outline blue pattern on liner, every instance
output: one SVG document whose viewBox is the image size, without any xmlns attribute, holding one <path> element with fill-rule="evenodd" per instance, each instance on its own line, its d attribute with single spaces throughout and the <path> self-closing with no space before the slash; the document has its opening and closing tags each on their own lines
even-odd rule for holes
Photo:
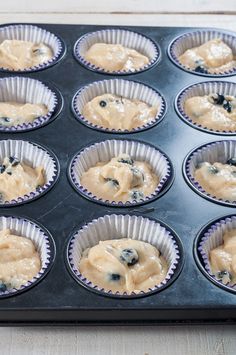
<svg viewBox="0 0 236 355">
<path fill-rule="evenodd" d="M 215 129 L 205 127 L 191 120 L 191 119 L 185 112 L 182 107 L 183 107 L 183 100 L 185 99 L 185 95 L 190 91 L 195 88 L 200 87 L 204 85 L 214 84 L 217 85 L 234 85 L 235 87 L 235 97 L 236 95 L 236 84 L 232 82 L 220 81 L 211 81 L 207 82 L 202 82 L 198 83 L 188 86 L 181 90 L 181 92 L 176 96 L 175 103 L 175 108 L 180 117 L 188 124 L 194 128 L 198 129 L 205 132 L 218 134 L 221 135 L 235 135 L 236 131 L 226 130 L 221 130 L 223 131 L 217 130 L 213 130 Z"/>
<path fill-rule="evenodd" d="M 221 204 L 228 206 L 235 207 L 236 205 L 236 200 L 234 201 L 225 200 L 221 198 L 217 198 L 216 196 L 213 196 L 205 191 L 202 186 L 198 183 L 192 175 L 190 166 L 193 158 L 200 152 L 203 150 L 208 150 L 213 147 L 213 148 L 219 144 L 222 144 L 222 142 L 226 142 L 224 143 L 227 144 L 231 142 L 236 145 L 236 141 L 230 140 L 226 141 L 219 141 L 208 143 L 196 148 L 190 152 L 187 156 L 184 161 L 183 168 L 183 172 L 186 179 L 189 185 L 198 193 L 202 196 L 214 202 L 218 202 Z"/>
<path fill-rule="evenodd" d="M 235 75 L 236 73 L 236 67 L 233 68 L 220 74 L 218 73 L 214 74 L 197 72 L 191 69 L 189 69 L 180 63 L 177 56 L 176 57 L 175 51 L 178 46 L 182 41 L 182 43 L 187 39 L 191 38 L 194 42 L 194 37 L 200 36 L 199 37 L 201 38 L 205 36 L 207 36 L 209 41 L 210 40 L 216 38 L 221 38 L 227 45 L 227 41 L 235 41 L 235 47 L 236 45 L 236 34 L 231 33 L 223 30 L 211 30 L 207 29 L 202 31 L 197 31 L 186 33 L 183 34 L 178 36 L 169 44 L 167 52 L 169 57 L 172 62 L 180 68 L 190 73 L 202 76 L 209 77 L 218 77 Z M 193 44 L 192 48 L 195 46 Z M 236 53 L 232 53 L 235 55 Z"/>
<path fill-rule="evenodd" d="M 83 87 L 77 91 L 72 100 L 72 109 L 76 119 L 87 126 L 100 131 L 111 133 L 117 133 L 128 134 L 142 131 L 150 128 L 161 122 L 165 115 L 167 108 L 166 102 L 162 94 L 155 89 L 145 84 L 143 84 L 139 82 L 129 81 L 132 83 L 136 83 L 148 88 L 156 93 L 161 99 L 161 105 L 160 109 L 157 113 L 156 118 L 151 121 L 139 127 L 133 129 L 129 131 L 130 130 L 124 130 L 118 129 L 120 130 L 111 129 L 96 125 L 91 122 L 88 121 L 82 114 L 76 104 L 76 101 L 83 91 L 97 83 L 99 83 L 98 84 L 103 81 L 95 81 L 95 82 L 89 84 Z M 124 80 L 122 79 L 110 79 L 113 80 Z M 105 82 L 109 80 L 107 80 L 103 80 L 104 83 Z M 139 100 L 143 100 L 140 96 Z M 129 98 L 128 96 L 124 96 L 124 97 Z"/>
<path fill-rule="evenodd" d="M 167 172 L 165 176 L 161 179 L 156 189 L 152 194 L 141 199 L 137 201 L 137 200 L 128 201 L 124 203 L 120 201 L 118 202 L 114 201 L 104 200 L 95 196 L 80 184 L 77 180 L 74 171 L 74 169 L 81 156 L 85 150 L 92 148 L 101 143 L 101 142 L 93 144 L 80 150 L 73 158 L 69 166 L 68 170 L 70 181 L 75 189 L 82 195 L 87 198 L 91 200 L 107 206 L 128 207 L 135 206 L 147 203 L 152 201 L 159 197 L 158 195 L 172 182 L 174 173 L 172 165 L 170 160 L 165 153 L 151 145 L 152 144 L 142 143 L 138 141 L 132 140 L 133 142 L 140 143 L 153 148 L 162 155 L 165 159 L 166 164 L 167 168 Z M 129 142 L 131 141 L 121 140 L 125 142 Z M 113 141 L 119 141 L 118 139 Z"/>
<path fill-rule="evenodd" d="M 17 30 L 19 27 L 19 30 L 29 28 L 36 31 L 39 30 L 49 34 L 53 39 L 57 45 L 57 51 L 52 58 L 47 61 L 47 62 L 28 68 L 21 70 L 13 70 L 8 68 L 0 67 L 0 72 L 2 72 L 24 73 L 37 71 L 45 69 L 55 64 L 62 58 L 64 54 L 66 49 L 65 44 L 62 40 L 62 39 L 50 32 L 37 26 L 25 24 L 22 24 L 18 25 L 13 25 L 5 26 L 5 25 L 0 27 L 0 32 L 6 31 Z"/>
<path fill-rule="evenodd" d="M 198 248 L 197 248 L 202 258 L 204 265 L 204 267 L 206 271 L 212 279 L 225 288 L 236 291 L 236 284 L 230 285 L 230 283 L 224 284 L 211 272 L 211 266 L 210 268 L 209 258 L 204 249 L 205 243 L 210 239 L 208 238 L 213 238 L 213 233 L 220 229 L 222 227 L 223 223 L 224 225 L 236 222 L 236 216 L 232 215 L 231 217 L 227 216 L 224 220 L 223 218 L 217 221 L 218 222 L 213 222 L 209 227 L 207 231 L 205 232 L 200 240 Z"/>
<path fill-rule="evenodd" d="M 46 258 L 47 259 L 43 260 L 43 265 L 41 265 L 41 269 L 37 275 L 31 280 L 30 280 L 19 288 L 13 288 L 0 293 L 0 299 L 3 298 L 16 295 L 31 288 L 36 282 L 38 283 L 43 278 L 44 278 L 49 271 L 49 269 L 52 265 L 54 258 L 55 251 L 55 247 L 54 242 L 51 235 L 50 234 L 45 228 L 38 225 L 33 221 L 29 219 L 24 218 L 15 216 L 0 216 L 0 218 L 4 217 L 4 218 L 12 220 L 16 220 L 21 221 L 25 223 L 28 223 L 29 226 L 32 225 L 42 233 L 42 238 L 44 238 L 44 248 L 46 254 Z M 48 240 L 51 240 L 53 244 L 53 248 L 50 247 L 50 241 Z M 41 263 L 42 261 L 42 256 L 41 258 Z"/>
<path fill-rule="evenodd" d="M 79 38 L 76 42 L 74 46 L 74 54 L 75 58 L 79 61 L 79 63 L 86 67 L 88 69 L 101 73 L 121 75 L 126 75 L 135 74 L 146 70 L 150 68 L 156 64 L 159 61 L 160 57 L 160 47 L 151 39 L 144 35 L 134 31 L 117 29 L 105 29 L 100 31 L 92 32 L 88 33 Z M 127 33 L 125 37 L 129 34 L 133 34 L 138 35 L 142 38 L 146 39 L 152 45 L 155 53 L 153 57 L 149 60 L 151 61 L 143 67 L 134 71 L 114 71 L 110 72 L 105 70 L 105 69 L 98 67 L 91 63 L 86 60 L 81 53 L 81 47 L 83 43 L 87 41 L 90 37 L 96 36 L 98 34 L 104 33 L 108 33 L 111 32 L 120 32 Z M 134 49 L 136 48 L 131 48 Z"/>
<path fill-rule="evenodd" d="M 70 269 L 74 275 L 76 279 L 84 285 L 87 286 L 93 290 L 95 290 L 102 294 L 113 296 L 130 298 L 147 295 L 162 289 L 170 283 L 172 277 L 175 273 L 177 266 L 180 261 L 180 248 L 175 239 L 171 234 L 172 230 L 167 229 L 167 227 L 160 221 L 142 217 L 143 216 L 132 216 L 133 218 L 140 219 L 144 221 L 151 221 L 165 229 L 169 238 L 171 239 L 176 255 L 175 261 L 172 262 L 168 271 L 167 276 L 160 284 L 156 285 L 152 288 L 149 288 L 149 292 L 141 291 L 138 293 L 132 292 L 130 295 L 126 292 L 122 293 L 118 292 L 107 291 L 103 288 L 99 288 L 99 286 L 95 285 L 80 273 L 78 266 L 74 264 L 73 259 L 73 251 L 76 240 L 79 236 L 80 232 L 93 226 L 93 224 L 99 223 L 99 221 L 103 220 L 107 217 L 111 217 L 116 216 L 122 218 L 129 217 L 129 215 L 114 215 L 106 215 L 97 219 L 95 219 L 88 223 L 84 225 L 77 231 L 73 233 L 69 241 L 67 249 L 67 259 Z"/>
<path fill-rule="evenodd" d="M 10 207 L 19 205 L 28 202 L 32 201 L 38 198 L 50 190 L 54 185 L 58 179 L 60 171 L 59 161 L 58 160 L 54 153 L 53 153 L 46 148 L 41 145 L 31 142 L 22 140 L 23 142 L 27 142 L 28 143 L 47 154 L 47 156 L 49 156 L 51 161 L 53 165 L 53 175 L 51 179 L 45 184 L 28 195 L 27 194 L 21 197 L 19 197 L 10 201 L 5 201 L 4 203 L 0 203 L 0 207 Z M 13 141 L 9 139 L 5 141 Z"/>
</svg>

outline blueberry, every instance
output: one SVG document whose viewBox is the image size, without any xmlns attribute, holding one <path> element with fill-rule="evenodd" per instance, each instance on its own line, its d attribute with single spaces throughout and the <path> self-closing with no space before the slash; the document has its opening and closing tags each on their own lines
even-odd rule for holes
<svg viewBox="0 0 236 355">
<path fill-rule="evenodd" d="M 139 259 L 138 254 L 136 250 L 131 248 L 126 248 L 128 249 L 123 249 L 120 256 L 120 260 L 125 263 L 129 266 L 131 266 L 137 263 Z"/>
<path fill-rule="evenodd" d="M 115 179 L 109 178 L 104 179 L 108 182 L 110 182 L 115 186 L 117 186 L 115 187 L 119 186 L 119 182 Z"/>
<path fill-rule="evenodd" d="M 0 120 L 4 122 L 8 123 L 12 120 L 10 118 L 6 117 L 1 117 Z"/>
<path fill-rule="evenodd" d="M 0 281 L 0 292 L 5 292 L 7 290 L 7 286 L 3 283 Z"/>
<path fill-rule="evenodd" d="M 229 158 L 226 163 L 227 164 L 234 166 L 236 166 L 236 157 L 231 157 L 233 158 Z"/>
<path fill-rule="evenodd" d="M 1 174 L 5 171 L 6 167 L 5 165 L 0 165 L 0 174 Z"/>
<path fill-rule="evenodd" d="M 131 192 L 131 198 L 134 200 L 140 200 L 140 199 L 144 198 L 144 194 L 140 191 L 134 190 L 132 191 Z"/>
<path fill-rule="evenodd" d="M 45 53 L 45 49 L 43 48 L 35 48 L 37 49 L 33 49 L 33 53 L 36 55 L 44 55 Z"/>
<path fill-rule="evenodd" d="M 132 167 L 131 170 L 133 174 L 132 185 L 132 187 L 136 187 L 142 185 L 142 184 L 144 180 L 144 176 L 143 174 L 138 168 Z"/>
<path fill-rule="evenodd" d="M 12 166 L 17 166 L 20 162 L 18 158 L 10 156 L 9 161 Z"/>
<path fill-rule="evenodd" d="M 217 273 L 218 278 L 222 279 L 226 277 L 227 278 L 231 281 L 232 280 L 232 276 L 230 272 L 225 270 L 221 270 L 223 271 L 218 272 L 218 275 Z"/>
<path fill-rule="evenodd" d="M 121 275 L 120 274 L 112 273 L 108 275 L 110 276 L 109 277 L 111 281 L 119 281 L 121 277 Z"/>
<path fill-rule="evenodd" d="M 222 105 L 225 99 L 224 95 L 222 95 L 217 93 L 216 95 L 212 96 L 212 98 L 215 104 Z"/>
<path fill-rule="evenodd" d="M 194 70 L 196 72 L 207 74 L 208 74 L 208 71 L 201 65 L 197 66 Z"/>
<path fill-rule="evenodd" d="M 121 158 L 117 161 L 125 164 L 133 165 L 134 163 L 133 159 L 129 157 L 125 158 Z"/>
<path fill-rule="evenodd" d="M 11 171 L 7 171 L 8 176 L 9 175 L 12 175 L 12 172 Z"/>
<path fill-rule="evenodd" d="M 232 109 L 232 107 L 229 101 L 225 100 L 223 104 L 223 108 L 229 113 L 231 113 Z"/>
<path fill-rule="evenodd" d="M 101 103 L 99 103 L 101 107 L 106 107 L 107 103 L 103 100 L 101 101 L 99 102 Z"/>
<path fill-rule="evenodd" d="M 219 171 L 220 170 L 216 167 L 212 165 L 212 166 L 209 167 L 209 172 L 212 174 L 217 174 Z"/>
</svg>

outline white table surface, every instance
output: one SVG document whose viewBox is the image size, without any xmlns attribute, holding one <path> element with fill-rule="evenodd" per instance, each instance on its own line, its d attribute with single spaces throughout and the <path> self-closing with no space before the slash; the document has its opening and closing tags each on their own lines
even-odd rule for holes
<svg viewBox="0 0 236 355">
<path fill-rule="evenodd" d="M 56 327 L 18 327 L 0 328 L 0 355 L 101 355 L 128 355 L 132 354 L 139 355 L 189 355 L 236 355 L 236 326 L 223 325 L 213 326 L 188 326 L 124 327 Z M 98 1 L 92 0 L 81 1 L 77 0 L 43 0 L 39 1 L 19 0 L 1 1 L 0 9 L 0 23 L 19 22 L 91 24 L 170 26 L 206 26 L 219 27 L 236 31 L 236 0 L 217 0 L 213 1 L 209 0 L 167 0 L 163 1 L 155 0 L 121 0 L 117 1 L 111 0 L 102 0 Z"/>
</svg>

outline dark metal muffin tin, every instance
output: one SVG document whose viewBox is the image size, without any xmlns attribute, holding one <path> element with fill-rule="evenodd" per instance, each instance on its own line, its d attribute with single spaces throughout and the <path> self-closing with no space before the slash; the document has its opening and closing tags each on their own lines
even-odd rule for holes
<svg viewBox="0 0 236 355">
<path fill-rule="evenodd" d="M 199 269 L 193 257 L 194 240 L 199 230 L 211 220 L 229 214 L 235 214 L 235 208 L 222 206 L 201 197 L 188 186 L 182 175 L 182 164 L 185 157 L 194 147 L 216 140 L 229 138 L 194 129 L 179 118 L 174 109 L 174 101 L 177 94 L 188 85 L 203 81 L 203 77 L 189 73 L 179 68 L 171 62 L 167 55 L 168 44 L 177 36 L 196 29 L 190 28 L 125 27 L 142 33 L 158 43 L 161 49 L 161 61 L 147 71 L 124 77 L 127 79 L 136 80 L 154 87 L 163 94 L 167 102 L 167 112 L 165 118 L 156 126 L 146 131 L 124 135 L 124 139 L 137 139 L 154 145 L 162 150 L 170 157 L 175 169 L 175 180 L 169 191 L 158 199 L 145 205 L 125 208 L 103 206 L 83 198 L 73 189 L 67 178 L 67 168 L 73 156 L 83 147 L 97 141 L 122 137 L 117 135 L 97 131 L 87 127 L 76 120 L 71 110 L 71 101 L 74 95 L 81 87 L 94 81 L 111 78 L 111 75 L 100 74 L 89 70 L 80 65 L 73 56 L 73 45 L 85 33 L 105 28 L 104 26 L 70 25 L 39 25 L 63 39 L 67 47 L 67 53 L 61 61 L 52 67 L 38 72 L 28 74 L 27 76 L 52 84 L 60 91 L 64 99 L 64 109 L 51 124 L 29 132 L 19 133 L 0 133 L 0 139 L 24 139 L 46 146 L 55 153 L 59 160 L 61 169 L 59 181 L 48 193 L 36 200 L 24 205 L 10 208 L 1 208 L 2 215 L 24 216 L 37 221 L 50 231 L 55 241 L 57 250 L 55 262 L 49 274 L 33 288 L 21 294 L 0 300 L 0 325 L 23 324 L 137 324 L 184 323 L 236 323 L 236 295 L 212 284 Z M 185 261 L 181 274 L 170 286 L 158 293 L 135 299 L 126 299 L 112 298 L 94 293 L 78 284 L 68 272 L 66 264 L 66 249 L 72 232 L 91 220 L 104 215 L 113 213 L 141 215 L 163 221 L 177 233 L 182 241 L 184 249 Z M 15 75 L 0 72 L 0 77 Z M 227 81 L 235 81 L 235 76 L 227 77 Z"/>
</svg>

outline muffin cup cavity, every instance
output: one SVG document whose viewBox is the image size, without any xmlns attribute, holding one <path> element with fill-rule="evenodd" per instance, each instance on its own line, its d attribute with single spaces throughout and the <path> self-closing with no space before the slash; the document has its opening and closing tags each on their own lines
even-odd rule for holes
<svg viewBox="0 0 236 355">
<path fill-rule="evenodd" d="M 163 96 L 159 92 L 152 88 L 146 85 L 137 82 L 120 79 L 112 79 L 108 80 L 98 81 L 85 86 L 78 91 L 73 98 L 72 103 L 72 109 L 75 116 L 77 120 L 87 126 L 97 130 L 112 133 L 133 133 L 145 130 L 152 127 L 161 121 L 165 114 L 166 110 L 166 102 Z M 107 128 L 100 126 L 96 125 L 88 120 L 83 116 L 83 109 L 86 104 L 97 96 L 103 95 L 104 94 L 111 94 L 126 98 L 132 100 L 139 100 L 144 102 L 149 105 L 159 107 L 155 118 L 141 126 L 130 130 L 119 130 Z"/>
<path fill-rule="evenodd" d="M 160 291 L 171 284 L 178 276 L 182 268 L 183 262 L 183 258 L 182 245 L 179 239 L 173 231 L 161 222 L 138 216 L 132 215 L 119 215 L 111 214 L 94 220 L 75 232 L 70 239 L 67 250 L 67 257 L 68 265 L 73 277 L 83 286 L 101 294 L 116 297 L 124 297 L 128 298 L 144 296 Z M 130 294 L 117 292 L 115 293 L 110 290 L 107 291 L 97 285 L 95 285 L 81 274 L 78 268 L 82 253 L 86 249 L 98 244 L 102 240 L 122 239 L 120 238 L 127 238 L 146 242 L 151 244 L 159 250 L 167 262 L 168 266 L 168 271 L 164 280 L 159 284 L 151 288 L 147 292 L 141 291 L 138 293 L 133 292 Z"/>
<path fill-rule="evenodd" d="M 2 162 L 5 157 L 13 156 L 18 158 L 22 162 L 34 168 L 42 166 L 44 170 L 45 184 L 33 191 L 25 195 L 13 200 L 0 203 L 0 207 L 7 207 L 14 206 L 26 203 L 38 198 L 47 192 L 53 187 L 57 180 L 59 176 L 59 163 L 56 157 L 52 152 L 45 148 L 35 143 L 21 140 L 9 140 L 0 140 L 0 162 Z"/>
<path fill-rule="evenodd" d="M 232 33 L 219 30 L 211 30 L 205 29 L 207 30 L 200 30 L 183 34 L 175 38 L 170 44 L 168 48 L 168 55 L 172 62 L 179 67 L 184 70 L 191 73 L 202 76 L 211 77 L 218 77 L 236 75 L 236 67 L 224 72 L 220 73 L 200 73 L 186 67 L 178 60 L 179 56 L 183 54 L 187 50 L 201 45 L 208 41 L 219 38 L 231 48 L 234 56 L 236 55 L 236 36 Z"/>
<path fill-rule="evenodd" d="M 236 97 L 236 84 L 232 82 L 220 81 L 209 81 L 207 82 L 203 82 L 194 84 L 183 89 L 177 96 L 175 100 L 175 108 L 179 116 L 188 124 L 194 128 L 203 131 L 213 134 L 224 135 L 235 135 L 236 131 L 228 130 L 215 130 L 211 128 L 206 127 L 192 120 L 185 112 L 184 105 L 186 101 L 190 98 L 197 96 L 203 96 L 218 93 L 225 96 L 232 96 Z"/>
<path fill-rule="evenodd" d="M 103 205 L 122 207 L 129 207 L 148 203 L 164 194 L 171 185 L 173 181 L 174 175 L 173 167 L 171 161 L 163 152 L 151 145 L 137 141 L 132 140 L 108 140 L 96 143 L 84 148 L 75 155 L 69 165 L 68 172 L 69 179 L 73 187 L 83 196 L 93 201 Z M 140 161 L 144 161 L 150 164 L 155 174 L 159 177 L 160 181 L 154 192 L 150 195 L 138 200 L 128 201 L 124 203 L 122 202 L 111 201 L 105 200 L 94 195 L 80 184 L 81 175 L 99 162 L 108 162 L 114 157 L 118 156 L 121 154 L 128 154 L 135 160 Z"/>
<path fill-rule="evenodd" d="M 5 40 L 18 40 L 29 41 L 37 44 L 41 42 L 50 47 L 53 52 L 53 57 L 48 60 L 47 62 L 21 70 L 15 70 L 1 67 L 0 71 L 8 72 L 21 73 L 32 72 L 42 70 L 47 68 L 57 63 L 63 56 L 65 52 L 65 45 L 63 41 L 59 37 L 48 31 L 39 27 L 33 25 L 23 24 L 18 24 L 14 25 L 11 25 L 0 27 L 0 44 Z"/>
<path fill-rule="evenodd" d="M 10 288 L 5 291 L 0 291 L 0 299 L 6 297 L 17 295 L 17 294 L 27 290 L 42 280 L 47 274 L 50 270 L 54 260 L 55 256 L 55 244 L 53 239 L 49 232 L 45 228 L 40 226 L 32 220 L 26 219 L 22 217 L 8 216 L 0 216 L 0 230 L 6 229 L 10 229 L 12 234 L 28 238 L 32 241 L 39 255 L 41 262 L 41 268 L 38 274 L 31 280 L 24 284 L 19 288 Z"/>
<path fill-rule="evenodd" d="M 236 284 L 229 283 L 225 284 L 218 277 L 212 273 L 209 257 L 210 251 L 214 249 L 223 244 L 223 237 L 226 232 L 236 228 L 236 215 L 231 215 L 223 217 L 211 222 L 201 230 L 195 241 L 194 254 L 195 252 L 195 258 L 202 272 L 214 283 L 224 289 L 232 292 L 236 293 Z"/>
<path fill-rule="evenodd" d="M 194 173 L 198 166 L 203 162 L 208 162 L 212 164 L 218 162 L 225 164 L 228 159 L 236 156 L 236 141 L 232 140 L 223 140 L 209 143 L 196 148 L 189 153 L 185 159 L 183 165 L 183 173 L 186 180 L 190 187 L 200 195 L 206 198 L 211 201 L 227 206 L 236 207 L 236 201 L 231 201 L 222 199 L 212 195 L 205 191 L 203 188 L 194 177 Z"/>
<path fill-rule="evenodd" d="M 48 109 L 48 113 L 46 115 L 38 117 L 33 121 L 11 126 L 0 125 L 0 132 L 9 132 L 13 133 L 16 132 L 27 131 L 35 129 L 45 125 L 53 120 L 61 110 L 63 104 L 61 95 L 56 89 L 52 89 L 47 86 L 40 81 L 33 79 L 25 77 L 9 77 L 7 78 L 0 79 L 0 102 L 13 102 L 22 103 L 41 104 L 45 105 Z"/>
<path fill-rule="evenodd" d="M 127 30 L 121 29 L 105 29 L 99 31 L 87 33 L 77 40 L 74 46 L 74 54 L 75 58 L 79 61 L 79 63 L 86 67 L 87 69 L 101 73 L 120 75 L 126 75 L 133 74 L 144 71 L 148 69 L 158 62 L 160 58 L 160 49 L 158 45 L 152 40 L 144 35 L 139 33 Z M 108 71 L 102 68 L 96 66 L 85 59 L 85 54 L 90 47 L 95 43 L 120 44 L 131 49 L 133 49 L 148 57 L 150 62 L 143 67 L 134 71 L 128 70 L 130 71 Z"/>
</svg>

